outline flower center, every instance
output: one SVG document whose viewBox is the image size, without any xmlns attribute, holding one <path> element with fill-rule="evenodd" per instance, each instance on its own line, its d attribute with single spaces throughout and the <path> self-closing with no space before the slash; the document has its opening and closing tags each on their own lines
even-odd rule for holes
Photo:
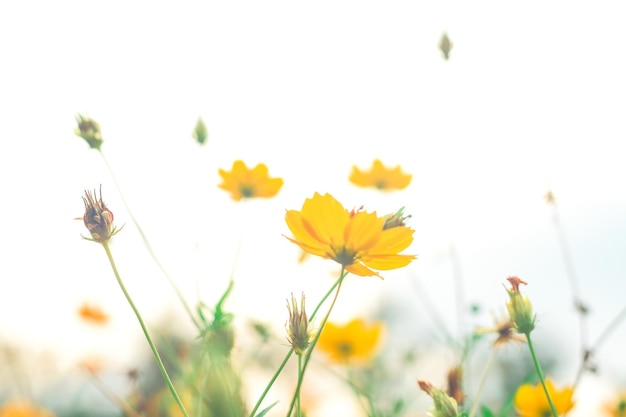
<svg viewBox="0 0 626 417">
<path fill-rule="evenodd" d="M 348 342 L 338 342 L 336 346 L 337 350 L 341 355 L 341 356 L 345 358 L 349 358 L 352 354 L 354 349 L 353 348 L 352 344 Z"/>
<path fill-rule="evenodd" d="M 378 189 L 383 190 L 387 188 L 387 185 L 385 181 L 384 180 L 380 180 L 375 183 L 375 187 Z"/>
<path fill-rule="evenodd" d="M 338 250 L 334 248 L 333 249 L 335 253 L 334 260 L 340 264 L 345 267 L 346 266 L 354 264 L 355 260 L 356 252 L 348 250 L 344 247 L 343 247 Z"/>
<path fill-rule="evenodd" d="M 239 190 L 241 194 L 244 198 L 250 198 L 254 197 L 255 193 L 254 186 L 250 185 L 241 185 L 239 189 Z"/>
</svg>

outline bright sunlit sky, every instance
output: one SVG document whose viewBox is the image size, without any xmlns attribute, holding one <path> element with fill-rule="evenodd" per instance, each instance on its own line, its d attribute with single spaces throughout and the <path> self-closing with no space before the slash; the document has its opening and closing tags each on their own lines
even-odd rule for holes
<svg viewBox="0 0 626 417">
<path fill-rule="evenodd" d="M 525 279 L 539 318 L 538 338 L 549 337 L 574 360 L 578 326 L 545 192 L 552 188 L 585 301 L 591 306 L 590 336 L 593 341 L 623 305 L 626 237 L 626 165 L 624 161 L 626 74 L 624 7 L 621 2 L 504 2 L 500 1 L 376 2 L 366 1 L 276 2 L 94 2 L 64 1 L 3 2 L 0 6 L 0 175 L 2 186 L 0 337 L 5 341 L 80 357 L 92 350 L 132 349 L 143 342 L 139 328 L 119 290 L 101 248 L 79 238 L 85 227 L 72 219 L 82 215 L 82 191 L 102 186 L 104 198 L 119 222 L 127 225 L 111 245 L 121 272 L 140 308 L 155 325 L 171 314 L 185 318 L 165 280 L 147 254 L 100 156 L 73 133 L 77 112 L 99 121 L 105 142 L 102 148 L 130 205 L 165 265 L 192 302 L 198 294 L 212 305 L 227 282 L 239 241 L 241 245 L 231 309 L 284 324 L 286 296 L 303 291 L 314 301 L 332 284 L 330 261 L 313 260 L 297 265 L 298 250 L 285 239 L 284 209 L 296 209 L 315 192 L 330 192 L 345 205 L 387 213 L 405 205 L 416 233 L 410 252 L 420 256 L 408 269 L 384 274 L 385 280 L 354 278 L 345 289 L 337 320 L 369 312 L 383 293 L 415 306 L 421 325 L 430 325 L 411 290 L 410 280 L 417 280 L 454 329 L 451 246 L 462 271 L 465 301 L 480 304 L 486 312 L 504 305 L 503 280 L 514 273 Z M 285 178 L 284 188 L 275 199 L 236 204 L 218 187 L 218 168 L 230 169 L 234 159 L 268 164 L 271 175 Z M 353 164 L 367 169 L 375 157 L 414 175 L 409 189 L 384 195 L 352 186 L 347 178 Z M 624 384 L 625 364 L 618 355 L 625 343 L 623 325 L 600 351 L 601 370 L 609 381 Z M 109 309 L 114 319 L 104 335 L 79 323 L 74 311 L 85 299 Z M 200 148 L 190 136 L 198 117 L 204 118 L 210 133 L 208 144 Z M 446 63 L 436 44 L 446 31 L 455 45 Z M 562 381 L 572 380 L 574 372 L 565 370 Z"/>
</svg>

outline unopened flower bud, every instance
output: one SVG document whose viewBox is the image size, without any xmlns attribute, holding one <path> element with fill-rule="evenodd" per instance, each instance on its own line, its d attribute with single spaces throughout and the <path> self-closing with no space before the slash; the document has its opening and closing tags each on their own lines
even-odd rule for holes
<svg viewBox="0 0 626 417">
<path fill-rule="evenodd" d="M 527 296 L 521 294 L 519 287 L 520 284 L 527 284 L 518 277 L 513 276 L 506 279 L 511 283 L 511 289 L 506 289 L 510 298 L 507 303 L 507 307 L 511 320 L 514 324 L 517 331 L 523 334 L 529 334 L 534 329 L 535 317 L 531 303 Z"/>
<path fill-rule="evenodd" d="M 93 193 L 87 189 L 83 198 L 85 208 L 85 212 L 83 216 L 83 220 L 85 225 L 90 232 L 91 238 L 83 237 L 83 238 L 100 243 L 105 243 L 121 229 L 114 226 L 113 223 L 114 218 L 113 214 L 106 206 L 102 199 L 101 189 L 99 198 L 94 189 Z"/>
<path fill-rule="evenodd" d="M 434 387 L 426 381 L 418 380 L 418 384 L 421 389 L 434 399 L 434 409 L 430 411 L 434 417 L 458 417 L 458 406 L 455 399 L 447 395 L 445 391 Z"/>
<path fill-rule="evenodd" d="M 201 118 L 199 118 L 192 135 L 193 138 L 201 145 L 205 143 L 208 137 L 208 132 L 207 128 L 205 124 Z"/>
<path fill-rule="evenodd" d="M 453 46 L 453 44 L 446 33 L 444 33 L 441 38 L 440 40 L 439 47 L 442 52 L 446 61 L 447 59 L 448 61 L 450 52 Z"/>
<path fill-rule="evenodd" d="M 75 130 L 75 134 L 81 137 L 89 144 L 90 148 L 100 150 L 103 141 L 99 124 L 94 120 L 90 118 L 83 116 L 79 114 L 76 118 L 78 126 Z"/>
<path fill-rule="evenodd" d="M 291 300 L 291 304 L 288 300 L 287 305 L 289 313 L 289 320 L 286 327 L 287 327 L 288 341 L 292 346 L 296 354 L 301 355 L 307 350 L 310 344 L 311 332 L 309 328 L 309 321 L 305 309 L 305 299 L 304 294 L 302 294 L 300 306 L 299 307 L 292 293 Z"/>
<path fill-rule="evenodd" d="M 404 206 L 396 212 L 388 215 L 384 217 L 385 221 L 383 226 L 383 230 L 384 230 L 396 227 L 401 227 L 406 226 L 406 222 L 412 215 L 408 215 L 404 216 Z"/>
</svg>

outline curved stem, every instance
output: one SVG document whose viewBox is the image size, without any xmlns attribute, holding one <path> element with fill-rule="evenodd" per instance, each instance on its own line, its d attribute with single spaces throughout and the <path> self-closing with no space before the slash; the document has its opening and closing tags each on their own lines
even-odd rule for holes
<svg viewBox="0 0 626 417">
<path fill-rule="evenodd" d="M 191 309 L 185 299 L 182 293 L 172 278 L 161 263 L 153 249 L 149 241 L 125 199 L 124 195 L 111 167 L 110 166 L 107 159 L 102 151 L 99 148 L 98 150 L 106 166 L 117 189 L 121 199 L 131 220 L 136 228 L 149 254 L 157 266 L 162 272 L 175 292 L 190 318 L 198 330 L 202 331 L 203 329 L 193 314 Z"/>
<path fill-rule="evenodd" d="M 482 393 L 483 388 L 492 365 L 495 358 L 496 349 L 497 348 L 493 347 L 483 370 L 479 384 L 478 389 L 473 402 L 469 417 L 473 417 L 476 413 L 478 409 L 480 402 L 480 397 Z"/>
<path fill-rule="evenodd" d="M 535 368 L 540 380 L 549 403 L 553 416 L 554 417 L 559 417 L 555 406 L 550 396 L 549 392 L 547 388 L 541 366 L 538 361 L 530 335 L 530 332 L 527 332 L 526 334 L 528 345 L 533 361 Z"/>
<path fill-rule="evenodd" d="M 321 323 L 317 333 L 310 345 L 305 356 L 303 365 L 298 379 L 298 383 L 294 394 L 291 401 L 287 417 L 291 416 L 292 411 L 294 407 L 296 399 L 299 395 L 304 375 L 313 352 L 326 323 L 333 309 L 339 294 L 343 280 L 346 277 L 347 273 L 342 267 L 341 275 L 337 282 L 335 295 L 328 310 Z"/>
<path fill-rule="evenodd" d="M 189 416 L 168 374 L 157 350 L 157 349 L 150 336 L 146 326 L 139 311 L 135 305 L 122 280 L 115 263 L 107 241 L 101 244 L 102 245 L 106 253 L 118 283 L 127 300 L 134 312 L 137 318 L 153 354 L 157 362 L 158 366 L 167 385 L 181 411 L 185 417 L 189 417 Z"/>
<path fill-rule="evenodd" d="M 249 417 L 254 417 L 256 412 L 262 403 L 267 394 L 282 371 L 293 353 L 294 353 L 294 349 L 292 347 L 288 352 L 276 371 L 268 383 L 249 415 Z M 309 317 L 309 322 L 313 319 L 318 311 L 326 300 L 347 274 L 345 271 L 342 275 L 333 285 L 322 298 Z"/>
</svg>

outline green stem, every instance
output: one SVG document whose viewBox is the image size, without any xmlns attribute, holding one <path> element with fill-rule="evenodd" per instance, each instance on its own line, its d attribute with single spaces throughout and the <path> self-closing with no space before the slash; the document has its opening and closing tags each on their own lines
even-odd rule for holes
<svg viewBox="0 0 626 417">
<path fill-rule="evenodd" d="M 497 348 L 493 347 L 490 354 L 482 373 L 477 392 L 475 396 L 469 416 L 469 417 L 473 417 L 476 413 L 478 409 L 480 402 L 480 397 L 485 383 L 491 367 L 493 363 L 495 356 L 496 349 Z"/>
<path fill-rule="evenodd" d="M 298 383 L 293 397 L 291 401 L 287 417 L 291 416 L 292 411 L 294 407 L 297 396 L 299 396 L 304 375 L 313 352 L 316 345 L 338 297 L 344 277 L 346 277 L 347 273 L 343 268 L 340 275 L 340 277 L 337 282 L 335 294 L 330 306 L 320 325 L 317 333 L 310 345 L 305 356 L 303 367 L 299 374 Z"/>
<path fill-rule="evenodd" d="M 199 331 L 202 331 L 203 329 L 193 314 L 191 309 L 185 299 L 182 293 L 172 278 L 161 263 L 153 249 L 143 230 L 140 226 L 124 197 L 124 195 L 111 167 L 110 166 L 107 159 L 102 151 L 99 148 L 98 150 L 108 170 L 120 196 L 121 200 L 125 207 L 127 212 L 139 234 L 149 254 L 157 266 L 164 275 L 173 289 L 190 318 Z"/>
<path fill-rule="evenodd" d="M 302 417 L 301 400 L 300 392 L 298 390 L 296 400 L 296 417 Z M 302 369 L 302 355 L 298 355 L 298 385 L 302 384 L 301 383 L 301 380 L 303 376 Z"/>
<path fill-rule="evenodd" d="M 267 394 L 282 371 L 293 353 L 294 353 L 294 349 L 292 347 L 288 352 L 276 371 L 268 383 L 251 412 L 250 411 L 249 417 L 254 417 L 256 412 L 262 403 Z M 346 272 L 343 272 L 341 276 L 326 293 L 315 308 L 309 317 L 309 321 L 313 320 L 316 314 L 326 300 L 339 284 L 343 280 L 347 274 Z"/>
<path fill-rule="evenodd" d="M 535 368 L 540 380 L 549 403 L 553 416 L 554 417 L 559 417 L 555 406 L 551 398 L 548 390 L 546 384 L 542 369 L 537 358 L 530 334 L 530 332 L 525 333 L 527 338 L 527 342 L 534 364 Z"/>
<path fill-rule="evenodd" d="M 150 336 L 146 326 L 139 312 L 125 286 L 118 271 L 108 244 L 108 242 L 103 242 L 102 245 L 106 253 L 118 283 L 127 300 L 134 312 L 137 318 L 158 365 L 163 377 L 180 409 L 185 417 L 189 417 L 189 416 L 171 380 L 168 375 L 164 365 L 156 348 Z"/>
</svg>

